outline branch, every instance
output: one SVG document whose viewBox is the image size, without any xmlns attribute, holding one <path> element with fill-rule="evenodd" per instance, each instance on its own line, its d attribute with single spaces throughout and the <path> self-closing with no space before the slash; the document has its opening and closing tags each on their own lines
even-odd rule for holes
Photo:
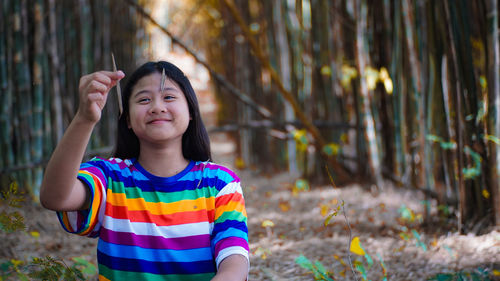
<svg viewBox="0 0 500 281">
<path fill-rule="evenodd" d="M 245 123 L 231 123 L 209 128 L 208 129 L 209 133 L 210 132 L 235 131 L 241 129 L 271 129 L 284 128 L 288 125 L 292 125 L 297 128 L 303 128 L 304 126 L 299 120 L 289 121 L 282 121 L 260 120 L 250 120 Z M 321 120 L 314 120 L 313 123 L 316 127 L 321 128 L 330 128 L 343 131 L 347 130 L 356 129 L 356 126 L 348 123 L 332 122 Z"/>
<path fill-rule="evenodd" d="M 234 4 L 232 0 L 224 0 L 224 2 L 239 25 L 251 47 L 252 51 L 259 60 L 262 66 L 269 71 L 272 80 L 276 85 L 283 98 L 289 102 L 298 118 L 304 125 L 316 141 L 315 142 L 317 150 L 322 156 L 328 164 L 332 166 L 338 176 L 340 181 L 345 182 L 352 180 L 350 173 L 347 168 L 341 165 L 333 158 L 323 152 L 323 147 L 327 144 L 325 140 L 321 135 L 317 127 L 315 127 L 301 109 L 298 102 L 290 91 L 285 88 L 278 74 L 271 65 L 269 59 L 264 55 L 255 39 L 254 39 L 250 30 L 247 24 Z"/>
<path fill-rule="evenodd" d="M 160 24 L 148 13 L 139 5 L 132 0 L 125 0 L 125 2 L 135 9 L 140 15 L 147 19 L 169 37 L 171 38 L 173 43 L 176 44 L 182 48 L 194 58 L 197 62 L 205 67 L 210 73 L 212 77 L 238 99 L 256 111 L 258 114 L 267 119 L 271 119 L 271 113 L 268 109 L 263 106 L 258 104 L 254 101 L 247 95 L 241 91 L 221 75 L 211 68 L 208 63 L 201 58 L 189 47 L 185 44 L 177 37 Z"/>
</svg>

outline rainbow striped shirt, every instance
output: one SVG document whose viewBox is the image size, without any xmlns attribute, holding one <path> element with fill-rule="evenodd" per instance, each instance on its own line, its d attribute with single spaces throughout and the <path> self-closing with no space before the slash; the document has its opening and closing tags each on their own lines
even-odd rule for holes
<svg viewBox="0 0 500 281">
<path fill-rule="evenodd" d="M 91 206 L 88 210 L 69 212 L 58 212 L 59 220 L 66 231 L 84 236 L 99 237 L 97 252 L 99 268 L 99 280 L 209 280 L 215 275 L 218 265 L 225 257 L 235 254 L 243 255 L 248 259 L 248 241 L 247 218 L 242 191 L 239 178 L 230 170 L 222 166 L 209 162 L 191 162 L 183 171 L 172 177 L 157 177 L 148 172 L 134 159 L 123 160 L 115 158 L 107 159 L 95 158 L 90 161 L 82 164 L 78 176 L 91 190 Z"/>
</svg>

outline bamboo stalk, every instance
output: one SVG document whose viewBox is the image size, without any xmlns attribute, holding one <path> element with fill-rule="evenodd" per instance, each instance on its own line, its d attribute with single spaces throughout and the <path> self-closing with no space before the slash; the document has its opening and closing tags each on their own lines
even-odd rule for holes
<svg viewBox="0 0 500 281">
<path fill-rule="evenodd" d="M 51 93 L 51 109 L 53 113 L 52 118 L 52 122 L 53 142 L 56 143 L 62 138 L 64 126 L 63 128 L 63 124 L 62 103 L 59 76 L 60 75 L 59 68 L 60 62 L 57 47 L 56 11 L 55 0 L 48 0 L 48 26 L 49 30 L 48 41 L 48 47 L 50 62 L 50 69 L 52 82 Z"/>
<path fill-rule="evenodd" d="M 283 84 L 284 89 L 289 92 L 292 90 L 291 66 L 290 63 L 290 47 L 288 44 L 286 29 L 285 30 L 281 1 L 273 1 L 273 24 L 275 28 L 275 36 L 277 44 L 277 48 L 279 63 L 279 75 Z M 288 166 L 289 172 L 294 175 L 298 174 L 296 141 L 292 140 L 287 140 Z M 284 106 L 285 110 L 284 115 L 285 121 L 295 120 L 295 115 L 293 107 L 289 102 L 285 101 Z M 293 131 L 293 128 L 289 129 Z"/>
<path fill-rule="evenodd" d="M 457 157 L 459 201 L 459 207 L 458 228 L 461 233 L 465 232 L 465 225 L 469 211 L 467 208 L 467 200 L 464 179 L 462 172 L 463 164 L 463 155 L 464 147 L 462 134 L 463 130 L 463 127 L 461 119 L 462 113 L 461 98 L 461 94 L 460 92 L 461 88 L 460 84 L 457 58 L 457 54 L 454 42 L 454 37 L 452 29 L 450 25 L 452 24 L 450 16 L 450 11 L 449 4 L 446 0 L 444 3 L 445 9 L 444 8 L 448 31 L 448 40 L 450 43 L 450 49 L 453 62 L 453 66 L 455 82 L 455 99 L 453 99 L 455 112 L 455 132 L 457 143 L 457 151 L 456 149 Z"/>
<path fill-rule="evenodd" d="M 488 54 L 488 120 L 488 134 L 492 136 L 500 136 L 500 53 L 498 8 L 499 10 L 498 0 L 486 0 L 487 12 L 487 38 L 488 46 L 487 50 Z M 498 145 L 491 141 L 488 143 L 489 155 L 489 176 L 488 180 L 492 190 L 494 215 L 496 226 L 500 225 L 500 149 Z"/>
<path fill-rule="evenodd" d="M 27 23 L 27 3 L 24 1 L 16 1 L 13 6 L 14 28 L 13 36 L 15 49 L 13 50 L 14 54 L 14 77 L 16 94 L 14 98 L 14 133 L 16 136 L 16 164 L 25 164 L 30 162 L 30 141 L 29 136 L 30 126 L 31 105 L 30 80 L 31 80 L 27 56 L 28 48 L 27 32 L 28 28 Z M 27 170 L 20 173 L 20 184 L 30 190 L 31 184 L 31 171 Z"/>
<path fill-rule="evenodd" d="M 356 60 L 358 71 L 360 74 L 360 98 L 363 121 L 365 128 L 364 132 L 367 145 L 369 164 L 371 175 L 378 187 L 382 187 L 381 166 L 374 119 L 371 108 L 371 103 L 370 94 L 366 80 L 365 73 L 365 69 L 369 64 L 369 54 L 367 48 L 367 42 L 365 42 L 367 25 L 367 5 L 366 0 L 356 0 L 355 12 L 357 24 L 356 25 Z"/>
<path fill-rule="evenodd" d="M 34 4 L 34 13 L 33 20 L 35 40 L 34 45 L 35 56 L 32 73 L 33 73 L 33 101 L 32 130 L 31 134 L 32 140 L 32 161 L 37 162 L 41 161 L 43 156 L 43 99 L 43 91 L 44 87 L 42 74 L 43 64 L 46 57 L 44 50 L 44 44 L 45 34 L 43 18 L 44 12 L 44 0 L 37 0 Z M 39 198 L 39 190 L 43 177 L 43 170 L 37 167 L 34 171 L 33 193 L 35 198 Z"/>
<path fill-rule="evenodd" d="M 394 80 L 393 99 L 394 99 L 393 103 L 394 137 L 394 142 L 395 146 L 394 151 L 394 159 L 395 163 L 394 168 L 394 173 L 398 176 L 403 176 L 405 169 L 405 161 L 406 147 L 404 142 L 403 125 L 405 122 L 404 107 L 402 87 L 402 79 L 400 78 L 403 74 L 402 67 L 402 49 L 400 37 L 402 37 L 401 32 L 401 4 L 399 1 L 394 3 L 393 33 L 392 34 L 392 52 L 390 72 Z"/>
<path fill-rule="evenodd" d="M 416 165 L 417 169 L 414 173 L 416 173 L 418 178 L 417 183 L 419 189 L 427 188 L 427 182 L 428 172 L 425 165 L 426 161 L 425 151 L 426 147 L 425 138 L 427 129 L 426 116 L 424 108 L 425 102 L 425 96 L 422 85 L 422 76 L 421 63 L 417 56 L 416 47 L 414 40 L 415 36 L 414 32 L 415 28 L 414 23 L 414 13 L 411 4 L 409 0 L 402 1 L 403 12 L 403 16 L 405 27 L 406 41 L 408 49 L 410 65 L 411 65 L 411 77 L 413 92 L 416 101 L 415 105 L 417 109 L 415 118 L 419 129 L 415 133 L 418 144 L 418 148 L 417 153 L 419 161 Z"/>
<path fill-rule="evenodd" d="M 11 146 L 12 135 L 11 134 L 11 112 L 12 90 L 11 76 L 10 73 L 9 55 L 8 50 L 12 50 L 9 45 L 11 42 L 11 29 L 6 28 L 10 25 L 7 21 L 11 18 L 7 15 L 10 10 L 10 1 L 0 3 L 0 88 L 2 93 L 0 96 L 0 133 L 2 136 L 0 139 L 0 152 L 3 157 L 0 163 L 0 167 L 7 167 L 13 165 L 14 159 L 13 150 Z"/>
<path fill-rule="evenodd" d="M 301 109 L 296 99 L 285 87 L 280 79 L 278 74 L 270 64 L 270 62 L 264 55 L 259 46 L 252 36 L 251 32 L 231 0 L 224 0 L 224 2 L 229 9 L 241 28 L 255 55 L 259 60 L 264 68 L 270 73 L 271 78 L 276 85 L 282 95 L 291 105 L 295 113 L 301 122 L 303 122 L 315 140 L 315 145 L 317 150 L 333 168 L 340 181 L 347 182 L 350 180 L 349 172 L 346 167 L 342 166 L 333 158 L 324 153 L 322 148 L 326 146 L 326 142 L 320 134 L 318 129 L 312 125 L 308 118 Z"/>
</svg>

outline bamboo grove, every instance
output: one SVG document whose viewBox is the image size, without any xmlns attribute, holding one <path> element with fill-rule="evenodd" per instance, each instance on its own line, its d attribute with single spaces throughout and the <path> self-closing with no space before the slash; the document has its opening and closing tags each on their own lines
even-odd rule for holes
<svg viewBox="0 0 500 281">
<path fill-rule="evenodd" d="M 238 142 L 238 152 L 244 163 L 269 171 L 284 166 L 312 180 L 325 175 L 324 154 L 334 159 L 333 178 L 341 181 L 347 176 L 361 182 L 370 182 L 382 187 L 383 181 L 389 179 L 401 186 L 419 189 L 442 206 L 451 206 L 461 231 L 478 231 L 491 223 L 500 224 L 500 160 L 499 77 L 498 0 L 475 1 L 367 0 L 338 1 L 314 0 L 263 1 L 223 0 L 217 1 L 191 1 L 192 10 L 200 17 L 200 41 L 212 66 L 274 115 L 265 119 L 251 108 L 231 98 L 221 86 L 218 90 L 220 105 L 220 122 L 230 128 L 239 128 L 233 133 Z"/>
<path fill-rule="evenodd" d="M 73 116 L 78 104 L 78 83 L 82 75 L 101 69 L 111 70 L 111 51 L 115 56 L 119 67 L 126 72 L 134 70 L 136 58 L 142 58 L 142 51 L 147 43 L 146 39 L 136 40 L 136 34 L 142 31 L 141 20 L 129 6 L 120 2 L 89 0 L 56 1 L 52 0 L 24 0 L 20 1 L 3 1 L 0 5 L 0 78 L 1 88 L 0 127 L 1 133 L 0 144 L 2 187 L 14 177 L 22 187 L 26 187 L 36 197 L 43 173 L 43 167 Z M 118 112 L 114 92 L 103 113 L 102 121 L 94 131 L 88 153 L 109 152 L 115 138 L 115 129 Z"/>
<path fill-rule="evenodd" d="M 479 232 L 488 225 L 500 223 L 500 82 L 498 0 L 457 1 L 391 0 L 190 0 L 183 3 L 184 11 L 176 10 L 162 31 L 208 69 L 212 76 L 219 103 L 219 128 L 212 131 L 229 130 L 237 142 L 238 166 L 259 167 L 260 171 L 271 173 L 285 169 L 310 180 L 325 180 L 330 174 L 337 185 L 353 181 L 376 185 L 382 192 L 385 180 L 394 181 L 398 186 L 421 190 L 440 207 L 450 207 L 461 231 Z M 160 25 L 148 14 L 158 1 L 118 0 L 24 0 L 3 2 L 0 6 L 0 79 L 1 85 L 0 130 L 1 178 L 14 176 L 35 195 L 43 172 L 43 166 L 76 110 L 78 81 L 81 75 L 100 69 L 111 69 L 111 51 L 115 54 L 118 66 L 127 73 L 146 57 L 149 50 L 147 24 Z M 108 102 L 101 122 L 94 132 L 88 154 L 108 152 L 113 144 L 117 112 L 116 101 Z"/>
</svg>

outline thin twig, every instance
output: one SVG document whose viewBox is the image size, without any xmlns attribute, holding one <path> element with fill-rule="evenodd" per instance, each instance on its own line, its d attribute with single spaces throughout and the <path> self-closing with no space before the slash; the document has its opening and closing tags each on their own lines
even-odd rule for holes
<svg viewBox="0 0 500 281">
<path fill-rule="evenodd" d="M 350 251 L 350 247 L 352 240 L 352 230 L 349 222 L 345 211 L 345 206 L 344 201 L 345 200 L 341 199 L 342 203 L 342 212 L 344 216 L 346 224 L 347 224 L 349 231 L 349 240 L 347 252 L 348 254 L 348 259 L 351 270 L 354 276 L 356 281 L 358 281 L 359 280 L 357 275 L 352 264 L 352 260 Z"/>
<path fill-rule="evenodd" d="M 352 230 L 345 211 L 345 203 L 343 199 L 341 197 L 341 202 L 342 212 L 345 219 L 345 222 L 348 227 L 349 233 L 349 239 L 347 251 L 349 264 L 356 281 L 358 281 L 359 280 L 357 275 L 352 264 L 352 260 L 351 255 L 350 248 L 352 241 Z M 336 186 L 332 176 L 331 175 L 327 165 L 326 164 L 325 168 L 328 175 L 331 183 L 334 188 L 338 187 Z"/>
</svg>

